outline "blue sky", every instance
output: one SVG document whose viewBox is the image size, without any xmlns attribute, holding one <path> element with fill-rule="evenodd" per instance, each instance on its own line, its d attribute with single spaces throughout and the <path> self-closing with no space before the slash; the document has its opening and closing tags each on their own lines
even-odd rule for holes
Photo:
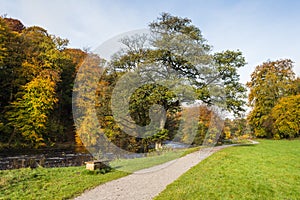
<svg viewBox="0 0 300 200">
<path fill-rule="evenodd" d="M 231 50 L 241 50 L 246 58 L 248 65 L 240 70 L 241 80 L 244 83 L 250 80 L 250 74 L 254 70 L 255 66 L 269 60 L 275 60 L 285 58 L 291 58 L 295 63 L 294 70 L 299 77 L 300 73 L 300 1 L 284 0 L 271 1 L 269 0 L 216 0 L 148 0 L 97 0 L 54 0 L 50 1 L 42 0 L 0 0 L 0 14 L 6 14 L 10 17 L 20 19 L 25 26 L 37 25 L 45 28 L 50 33 L 70 40 L 70 47 L 75 47 L 79 48 L 90 47 L 92 50 L 108 39 L 121 33 L 138 29 L 146 28 L 149 23 L 154 20 L 163 12 L 168 12 L 174 15 L 190 18 L 195 26 L 200 28 L 208 43 L 214 47 L 214 51 Z"/>
</svg>

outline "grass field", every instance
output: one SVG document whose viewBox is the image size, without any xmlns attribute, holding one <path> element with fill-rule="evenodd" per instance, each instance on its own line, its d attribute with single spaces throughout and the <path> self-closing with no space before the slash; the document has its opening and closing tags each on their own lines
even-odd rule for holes
<svg viewBox="0 0 300 200">
<path fill-rule="evenodd" d="M 279 141 L 269 140 L 259 140 L 260 144 L 252 146 L 240 146 L 228 148 L 218 152 L 197 165 L 190 170 L 173 183 L 168 186 L 155 200 L 176 199 L 188 199 L 192 200 L 197 199 L 275 199 L 281 200 L 286 199 L 300 199 L 300 140 L 291 141 L 283 140 Z"/>
<path fill-rule="evenodd" d="M 81 194 L 83 191 L 104 183 L 127 175 L 135 171 L 156 165 L 178 158 L 183 155 L 199 150 L 199 148 L 193 148 L 186 150 L 181 150 L 164 152 L 162 155 L 134 159 L 120 160 L 113 161 L 110 165 L 118 169 L 102 175 L 99 171 L 91 172 L 87 171 L 84 166 L 82 167 L 47 168 L 43 168 L 31 169 L 29 168 L 13 170 L 0 170 L 0 199 L 52 199 L 50 200 L 59 199 L 67 199 Z"/>
</svg>

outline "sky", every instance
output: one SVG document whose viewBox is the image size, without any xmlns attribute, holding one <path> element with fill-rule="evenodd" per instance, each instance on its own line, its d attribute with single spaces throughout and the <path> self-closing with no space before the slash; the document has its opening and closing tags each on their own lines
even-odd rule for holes
<svg viewBox="0 0 300 200">
<path fill-rule="evenodd" d="M 190 18 L 195 26 L 199 27 L 209 44 L 213 46 L 213 52 L 218 52 L 226 50 L 235 50 L 239 49 L 245 57 L 248 64 L 239 71 L 242 84 L 250 80 L 250 76 L 256 66 L 261 64 L 269 60 L 275 60 L 289 58 L 295 62 L 294 69 L 295 73 L 300 77 L 300 1 L 286 0 L 193 0 L 88 0 L 0 0 L 0 15 L 19 19 L 26 27 L 35 25 L 43 27 L 50 33 L 70 40 L 69 46 L 75 48 L 86 48 L 95 49 L 104 42 L 117 35 L 134 30 L 147 28 L 148 24 L 153 21 L 163 12 L 167 12 L 173 15 Z"/>
</svg>

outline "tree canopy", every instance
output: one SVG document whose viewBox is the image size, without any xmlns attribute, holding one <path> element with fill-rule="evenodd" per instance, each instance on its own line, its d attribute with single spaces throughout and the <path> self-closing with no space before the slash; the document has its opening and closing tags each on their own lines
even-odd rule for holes
<svg viewBox="0 0 300 200">
<path fill-rule="evenodd" d="M 99 100 L 110 101 L 119 105 L 115 106 L 108 103 L 99 103 L 99 110 L 105 110 L 109 112 L 101 114 L 105 116 L 112 115 L 113 111 L 115 116 L 119 116 L 113 123 L 120 124 L 120 128 L 137 137 L 144 138 L 142 141 L 148 140 L 157 142 L 161 142 L 158 138 L 171 139 L 175 137 L 177 131 L 167 126 L 178 117 L 178 112 L 182 112 L 182 102 L 194 103 L 198 100 L 207 106 L 217 105 L 223 109 L 234 113 L 239 116 L 244 110 L 245 87 L 239 81 L 238 69 L 246 64 L 245 59 L 240 51 L 233 51 L 227 50 L 222 52 L 211 54 L 211 47 L 203 37 L 199 28 L 193 25 L 190 19 L 173 16 L 167 13 L 164 13 L 149 25 L 150 35 L 135 35 L 130 37 L 126 37 L 121 40 L 126 47 L 112 57 L 112 61 L 108 64 L 110 68 L 104 72 L 103 78 L 107 77 L 109 79 L 101 83 L 108 83 L 113 86 L 109 90 L 111 90 L 106 98 L 102 95 L 108 93 L 100 92 Z M 151 127 L 158 132 L 150 134 L 149 129 L 152 125 L 149 113 L 154 105 L 159 105 L 164 110 L 167 117 L 158 117 L 160 121 L 155 128 Z M 128 114 L 126 104 L 129 103 L 129 107 L 130 113 Z M 161 111 L 157 110 L 155 114 L 160 116 Z M 102 108 L 106 106 L 114 108 L 111 112 L 109 108 Z M 148 138 L 147 134 L 153 136 Z M 107 90 L 107 85 L 103 89 Z M 108 122 L 103 122 L 104 126 Z M 133 125 L 135 122 L 138 126 Z"/>
</svg>

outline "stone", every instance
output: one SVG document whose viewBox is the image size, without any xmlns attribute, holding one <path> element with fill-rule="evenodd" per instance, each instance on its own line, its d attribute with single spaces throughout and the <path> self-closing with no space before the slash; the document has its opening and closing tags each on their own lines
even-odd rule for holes
<svg viewBox="0 0 300 200">
<path fill-rule="evenodd" d="M 104 169 L 108 167 L 109 167 L 109 160 L 93 160 L 95 161 L 91 161 L 85 162 L 86 166 L 86 169 L 92 171 L 96 170 L 97 169 Z"/>
</svg>

